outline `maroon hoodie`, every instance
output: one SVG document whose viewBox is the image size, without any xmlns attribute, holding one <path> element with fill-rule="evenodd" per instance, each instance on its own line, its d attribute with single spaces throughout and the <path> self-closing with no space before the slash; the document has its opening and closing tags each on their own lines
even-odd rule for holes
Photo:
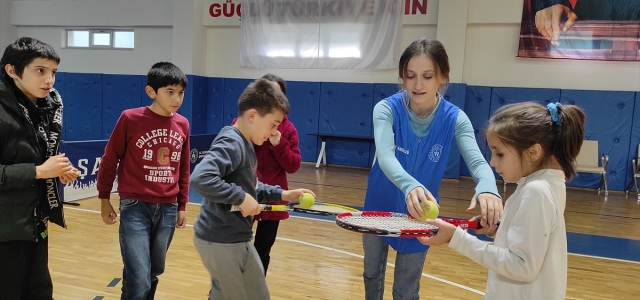
<svg viewBox="0 0 640 300">
<path fill-rule="evenodd" d="M 120 197 L 139 200 L 152 203 L 167 203 L 178 202 L 178 211 L 185 211 L 188 200 L 190 169 L 189 124 L 186 118 L 178 114 L 171 116 L 160 116 L 147 107 L 140 107 L 123 111 L 110 137 L 100 164 L 97 177 L 97 188 L 100 199 L 109 199 L 116 174 L 118 178 L 118 191 Z"/>
<path fill-rule="evenodd" d="M 275 146 L 271 145 L 270 141 L 268 140 L 260 146 L 254 144 L 254 147 L 258 163 L 257 168 L 257 176 L 260 181 L 266 184 L 280 186 L 283 190 L 288 190 L 288 186 L 287 173 L 294 173 L 300 168 L 301 162 L 301 154 L 298 146 L 299 140 L 297 130 L 285 115 L 282 123 L 278 126 L 278 130 L 281 134 L 280 143 Z M 254 216 L 254 220 L 281 220 L 289 218 L 288 212 L 262 212 L 261 214 Z M 270 204 L 285 204 L 288 202 L 270 202 Z M 234 119 L 231 125 L 235 124 L 236 119 Z"/>
</svg>

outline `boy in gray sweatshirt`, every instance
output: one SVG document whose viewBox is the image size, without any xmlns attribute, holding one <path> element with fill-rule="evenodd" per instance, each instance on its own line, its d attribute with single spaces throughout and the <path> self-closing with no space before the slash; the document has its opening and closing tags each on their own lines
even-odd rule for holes
<svg viewBox="0 0 640 300">
<path fill-rule="evenodd" d="M 208 299 L 224 299 L 253 300 L 270 299 L 262 265 L 258 255 L 251 241 L 253 234 L 252 230 L 253 216 L 260 213 L 258 201 L 263 202 L 286 200 L 291 201 L 299 199 L 305 192 L 314 194 L 308 189 L 283 190 L 279 187 L 267 185 L 258 181 L 256 173 L 257 160 L 255 154 L 253 144 L 261 145 L 276 131 L 278 126 L 289 111 L 289 103 L 286 97 L 274 83 L 264 79 L 259 79 L 252 83 L 243 91 L 238 102 L 239 114 L 237 121 L 233 126 L 224 127 L 215 138 L 207 154 L 195 168 L 190 179 L 190 186 L 204 198 L 200 213 L 194 226 L 195 231 L 194 244 L 204 264 L 211 276 L 212 287 Z M 240 212 L 230 212 L 231 205 L 240 205 Z"/>
</svg>

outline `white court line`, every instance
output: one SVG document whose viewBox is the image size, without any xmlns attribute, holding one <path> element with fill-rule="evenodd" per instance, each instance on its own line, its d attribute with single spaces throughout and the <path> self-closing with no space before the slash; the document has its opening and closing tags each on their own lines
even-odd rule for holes
<svg viewBox="0 0 640 300">
<path fill-rule="evenodd" d="M 364 256 L 357 254 L 325 246 L 315 244 L 288 238 L 276 237 L 277 240 L 282 240 L 301 244 L 318 248 L 343 254 L 363 259 Z M 485 293 L 481 291 L 447 280 L 434 276 L 422 272 L 422 276 L 450 285 L 481 295 L 485 295 Z M 388 262 L 386 266 L 395 267 L 395 265 Z"/>
<path fill-rule="evenodd" d="M 633 261 L 620 259 L 611 258 L 587 255 L 582 254 L 572 253 L 567 253 L 570 255 L 581 257 L 599 259 L 613 261 L 619 262 L 636 264 L 640 264 L 640 262 Z M 327 220 L 323 219 L 319 219 L 307 217 L 302 217 L 298 216 L 290 215 L 290 217 L 304 219 L 318 221 L 322 221 L 326 222 L 335 223 L 335 221 Z M 195 203 L 194 203 L 194 205 L 200 205 Z"/>
<path fill-rule="evenodd" d="M 574 256 L 589 258 L 601 259 L 606 260 L 619 262 L 626 263 L 640 264 L 640 262 L 626 260 L 620 259 L 611 258 L 595 256 L 587 255 L 572 253 L 567 253 Z"/>
<path fill-rule="evenodd" d="M 620 259 L 610 258 L 606 257 L 594 256 L 580 254 L 572 253 L 567 253 L 570 255 L 581 257 L 599 259 L 611 261 L 613 261 L 625 263 L 640 264 L 640 262 L 633 261 Z M 302 219 L 304 219 L 316 221 L 322 221 L 327 222 L 334 223 L 334 221 L 307 217 L 302 217 L 298 216 L 290 215 L 290 217 Z M 98 211 L 90 210 L 72 207 L 65 207 L 65 209 L 69 209 L 82 211 L 96 213 L 101 213 Z M 200 204 L 196 203 L 192 203 L 188 202 L 188 204 L 196 205 L 200 206 Z M 191 225 L 186 225 L 189 226 L 193 226 Z"/>
<path fill-rule="evenodd" d="M 297 243 L 322 249 L 339 253 L 346 255 L 363 259 L 364 256 L 357 254 L 333 248 L 316 244 L 306 242 L 294 239 L 280 237 L 276 237 L 277 240 L 281 240 L 289 242 Z M 477 294 L 484 295 L 484 292 L 450 281 L 434 276 L 422 272 L 422 276 L 444 283 L 469 291 Z M 100 213 L 99 211 L 83 209 L 72 207 L 68 207 L 64 209 L 69 209 L 87 212 L 96 213 Z M 317 221 L 319 220 L 333 223 L 333 221 L 310 218 L 303 217 L 291 216 L 292 217 Z M 387 263 L 388 266 L 395 268 L 395 264 Z M 193 224 L 187 224 L 186 227 L 193 227 Z"/>
</svg>

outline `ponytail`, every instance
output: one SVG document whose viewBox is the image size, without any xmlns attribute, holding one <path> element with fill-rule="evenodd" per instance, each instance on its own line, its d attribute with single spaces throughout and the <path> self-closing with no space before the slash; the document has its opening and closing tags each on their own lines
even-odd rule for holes
<svg viewBox="0 0 640 300">
<path fill-rule="evenodd" d="M 584 125 L 586 117 L 585 113 L 578 107 L 573 105 L 556 105 L 557 113 L 559 118 L 559 122 L 554 122 L 553 130 L 556 131 L 556 140 L 552 148 L 552 153 L 555 157 L 560 165 L 568 181 L 576 174 L 575 160 L 579 153 L 584 139 Z"/>
</svg>

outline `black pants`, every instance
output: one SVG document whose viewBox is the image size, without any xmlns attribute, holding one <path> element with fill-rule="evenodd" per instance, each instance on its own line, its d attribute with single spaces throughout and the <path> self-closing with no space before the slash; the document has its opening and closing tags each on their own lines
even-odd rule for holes
<svg viewBox="0 0 640 300">
<path fill-rule="evenodd" d="M 21 241 L 14 241 L 0 242 L 0 298 L 4 300 L 51 300 L 53 292 L 52 282 L 48 267 L 48 237 L 37 242 Z"/>
<path fill-rule="evenodd" d="M 262 220 L 257 222 L 257 227 L 255 236 L 254 245 L 261 260 L 264 270 L 266 276 L 267 271 L 270 260 L 270 253 L 271 249 L 275 242 L 279 224 L 280 220 Z"/>
</svg>

